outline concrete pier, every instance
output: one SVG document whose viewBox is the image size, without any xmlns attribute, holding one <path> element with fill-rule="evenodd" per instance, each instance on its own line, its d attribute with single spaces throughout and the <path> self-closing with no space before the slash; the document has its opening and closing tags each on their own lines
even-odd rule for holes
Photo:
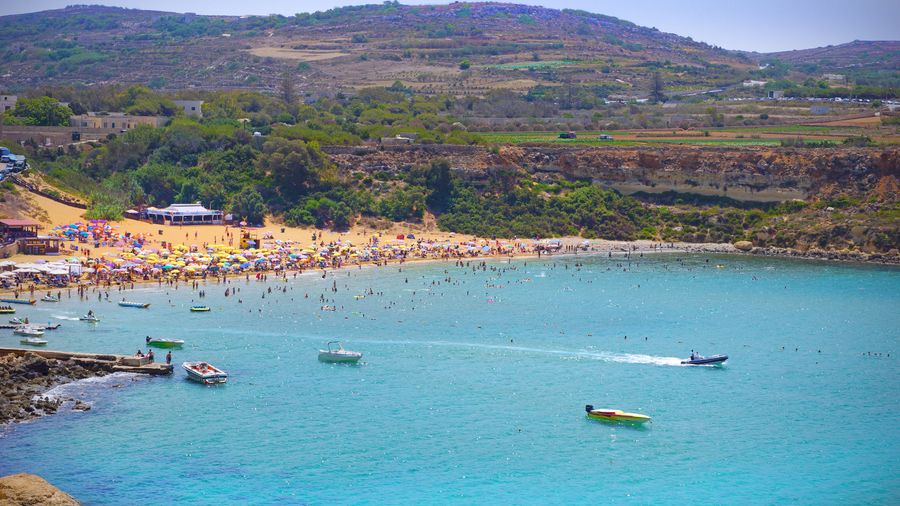
<svg viewBox="0 0 900 506">
<path fill-rule="evenodd" d="M 33 353 L 44 358 L 62 360 L 73 360 L 77 363 L 101 363 L 112 365 L 113 370 L 117 372 L 128 372 L 152 375 L 168 375 L 173 373 L 173 365 L 157 362 L 149 362 L 148 357 L 139 357 L 131 355 L 101 354 L 32 349 L 12 348 L 0 348 L 0 356 L 11 355 L 22 356 L 28 353 Z"/>
</svg>

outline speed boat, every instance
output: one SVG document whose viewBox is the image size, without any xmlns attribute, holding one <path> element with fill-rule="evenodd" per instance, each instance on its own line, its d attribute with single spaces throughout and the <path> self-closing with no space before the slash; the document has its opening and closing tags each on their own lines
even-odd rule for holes
<svg viewBox="0 0 900 506">
<path fill-rule="evenodd" d="M 206 362 L 185 362 L 181 365 L 187 373 L 189 379 L 205 384 L 213 384 L 226 383 L 228 374 Z"/>
<path fill-rule="evenodd" d="M 84 321 L 95 323 L 99 322 L 101 320 L 92 314 L 88 314 L 80 317 L 79 320 Z"/>
<path fill-rule="evenodd" d="M 22 325 L 15 327 L 14 332 L 15 334 L 32 337 L 38 337 L 43 336 L 44 332 L 43 328 L 31 325 Z"/>
<path fill-rule="evenodd" d="M 193 305 L 190 307 L 190 311 L 195 312 L 209 312 L 210 308 L 208 306 L 200 305 Z"/>
<path fill-rule="evenodd" d="M 150 338 L 146 343 L 150 346 L 161 348 L 180 348 L 184 345 L 184 341 L 179 339 Z"/>
<path fill-rule="evenodd" d="M 719 354 L 706 357 L 695 353 L 688 359 L 680 361 L 682 365 L 705 365 L 722 364 L 729 358 L 727 355 Z"/>
<path fill-rule="evenodd" d="M 143 308 L 147 308 L 151 305 L 149 303 L 145 303 L 137 302 L 127 301 L 124 299 L 117 304 L 122 307 Z"/>
<path fill-rule="evenodd" d="M 20 344 L 35 346 L 46 346 L 49 342 L 45 340 L 37 337 L 29 337 L 24 339 L 20 340 Z"/>
<path fill-rule="evenodd" d="M 332 341 L 328 343 L 328 350 L 319 350 L 318 359 L 323 362 L 336 363 L 356 363 L 362 358 L 362 353 L 343 349 L 342 344 L 338 341 Z"/>
<path fill-rule="evenodd" d="M 609 422 L 635 423 L 637 424 L 646 422 L 652 419 L 648 416 L 636 413 L 630 413 L 615 409 L 604 408 L 600 409 L 596 409 L 591 405 L 586 405 L 585 410 L 589 418 Z"/>
<path fill-rule="evenodd" d="M 58 302 L 61 300 L 58 298 L 48 294 L 41 298 L 40 300 L 44 302 Z"/>
</svg>

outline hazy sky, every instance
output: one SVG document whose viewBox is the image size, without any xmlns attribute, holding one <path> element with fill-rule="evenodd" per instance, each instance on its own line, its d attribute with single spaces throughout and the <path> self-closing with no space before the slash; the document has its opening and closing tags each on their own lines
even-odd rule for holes
<svg viewBox="0 0 900 506">
<path fill-rule="evenodd" d="M 613 16 L 730 49 L 754 50 L 763 52 L 807 48 L 847 42 L 854 40 L 900 40 L 900 0 L 758 0 L 735 2 L 727 0 L 690 0 L 678 2 L 670 0 L 516 0 L 512 3 L 540 5 L 556 8 L 575 8 Z M 0 15 L 60 8 L 73 3 L 89 4 L 96 3 L 135 8 L 204 14 L 257 15 L 274 14 L 292 15 L 299 12 L 311 12 L 339 6 L 381 2 L 360 0 L 202 0 L 198 1 L 176 0 L 30 0 L 26 1 L 0 0 Z M 405 4 L 447 4 L 447 0 L 400 0 Z"/>
</svg>

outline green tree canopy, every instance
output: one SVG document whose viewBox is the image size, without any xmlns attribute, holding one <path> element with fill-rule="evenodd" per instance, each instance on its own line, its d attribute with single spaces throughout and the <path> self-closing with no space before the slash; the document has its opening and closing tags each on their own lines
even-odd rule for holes
<svg viewBox="0 0 900 506">
<path fill-rule="evenodd" d="M 47 126 L 68 126 L 72 112 L 70 108 L 61 104 L 56 100 L 50 97 L 43 96 L 32 99 L 19 99 L 13 112 L 13 116 L 22 120 L 26 125 Z"/>
</svg>

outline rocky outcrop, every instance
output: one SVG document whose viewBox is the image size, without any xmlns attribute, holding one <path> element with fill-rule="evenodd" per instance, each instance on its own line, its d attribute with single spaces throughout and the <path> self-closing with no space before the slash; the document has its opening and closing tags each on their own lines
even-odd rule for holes
<svg viewBox="0 0 900 506">
<path fill-rule="evenodd" d="M 456 174 L 476 184 L 487 181 L 495 171 L 512 169 L 531 173 L 539 179 L 567 178 L 588 179 L 628 194 L 641 192 L 656 193 L 671 191 L 732 198 L 737 200 L 766 202 L 811 198 L 833 185 L 852 192 L 865 193 L 874 190 L 884 176 L 900 177 L 900 148 L 702 148 L 677 146 L 633 148 L 534 146 L 509 146 L 494 150 L 477 146 L 410 145 L 381 150 L 369 147 L 325 148 L 337 166 L 346 172 L 387 173 L 396 174 L 418 165 L 426 165 L 438 157 L 448 159 Z"/>
<path fill-rule="evenodd" d="M 76 506 L 81 504 L 71 496 L 55 487 L 41 477 L 31 474 L 16 474 L 0 478 L 0 504 L 14 506 Z"/>
<path fill-rule="evenodd" d="M 22 355 L 10 355 L 0 356 L 0 423 L 24 421 L 56 412 L 64 401 L 75 399 L 56 399 L 43 396 L 53 386 L 85 378 L 105 375 L 113 371 L 113 364 L 107 364 L 97 361 L 93 362 L 73 359 L 67 360 L 48 359 L 33 353 Z M 75 407 L 86 410 L 83 404 Z"/>
</svg>

